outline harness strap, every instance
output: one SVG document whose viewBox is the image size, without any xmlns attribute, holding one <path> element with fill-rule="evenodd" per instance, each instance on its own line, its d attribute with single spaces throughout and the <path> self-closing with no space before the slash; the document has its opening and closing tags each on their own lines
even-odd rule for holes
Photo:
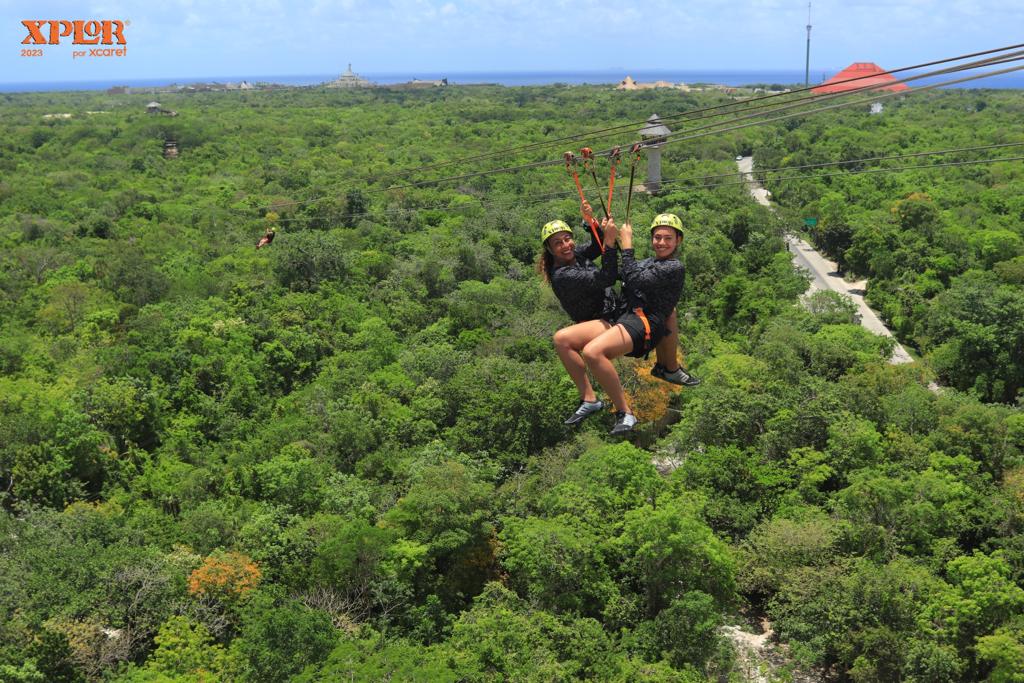
<svg viewBox="0 0 1024 683">
<path fill-rule="evenodd" d="M 645 332 L 644 340 L 642 349 L 644 353 L 643 358 L 646 360 L 651 350 L 651 343 L 652 339 L 650 323 L 641 306 L 633 309 L 634 314 L 640 319 L 643 324 Z"/>
<path fill-rule="evenodd" d="M 566 163 L 566 167 L 573 179 L 579 195 L 581 203 L 585 201 L 585 197 L 583 191 L 576 168 L 576 157 L 570 150 L 563 154 Z M 596 244 L 598 245 L 602 254 L 604 253 L 605 247 L 601 237 L 599 224 L 592 215 L 589 220 L 590 227 Z"/>
<path fill-rule="evenodd" d="M 642 307 L 638 307 L 633 310 L 634 314 L 639 317 L 643 324 L 645 332 L 644 343 L 645 341 L 645 349 L 651 340 L 651 325 Z"/>
<path fill-rule="evenodd" d="M 606 217 L 610 217 L 610 202 L 606 205 L 602 196 L 599 184 L 597 178 L 594 166 L 594 155 L 592 149 L 588 147 L 581 148 L 581 155 L 583 159 L 583 163 L 585 170 L 589 171 L 594 182 L 594 186 L 603 210 Z"/>
</svg>

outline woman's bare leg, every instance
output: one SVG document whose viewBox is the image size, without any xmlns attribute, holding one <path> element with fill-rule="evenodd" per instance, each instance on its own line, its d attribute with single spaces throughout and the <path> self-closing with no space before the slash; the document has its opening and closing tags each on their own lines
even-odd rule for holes
<svg viewBox="0 0 1024 683">
<path fill-rule="evenodd" d="M 612 360 L 630 352 L 633 347 L 632 339 L 621 324 L 610 328 L 584 346 L 582 356 L 586 364 L 602 387 L 609 395 L 618 412 L 631 412 Z"/>
<path fill-rule="evenodd" d="M 665 322 L 666 333 L 662 340 L 655 347 L 657 363 L 671 373 L 680 367 L 677 357 L 679 338 L 677 317 L 675 308 Z"/>
<path fill-rule="evenodd" d="M 603 320 L 593 320 L 577 324 L 558 330 L 553 338 L 556 351 L 565 368 L 576 386 L 582 401 L 593 402 L 597 400 L 596 395 L 587 375 L 585 362 L 580 355 L 581 350 L 591 341 L 610 328 L 610 324 Z"/>
</svg>

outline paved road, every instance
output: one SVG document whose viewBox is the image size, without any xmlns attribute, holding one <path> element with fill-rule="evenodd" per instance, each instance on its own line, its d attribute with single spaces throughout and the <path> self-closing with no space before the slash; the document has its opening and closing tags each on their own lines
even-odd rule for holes
<svg viewBox="0 0 1024 683">
<path fill-rule="evenodd" d="M 825 258 L 805 241 L 793 235 L 787 235 L 786 239 L 788 247 L 793 256 L 793 262 L 796 267 L 809 271 L 813 279 L 810 285 L 810 290 L 822 290 L 829 289 L 848 296 L 857 304 L 862 326 L 875 334 L 893 337 L 874 311 L 868 307 L 864 299 L 866 281 L 855 283 L 848 283 L 838 275 L 836 263 Z M 740 171 L 749 182 L 751 195 L 758 203 L 770 207 L 770 193 L 753 180 L 751 173 L 753 164 L 753 157 L 744 157 L 736 161 Z M 889 362 L 895 364 L 914 362 L 903 347 L 897 342 Z"/>
</svg>

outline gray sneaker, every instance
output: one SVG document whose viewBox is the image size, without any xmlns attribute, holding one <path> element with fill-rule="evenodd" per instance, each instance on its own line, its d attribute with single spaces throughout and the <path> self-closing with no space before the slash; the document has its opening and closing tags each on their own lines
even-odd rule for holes
<svg viewBox="0 0 1024 683">
<path fill-rule="evenodd" d="M 614 426 L 610 433 L 613 436 L 618 436 L 630 432 L 637 423 L 636 417 L 632 413 L 618 412 L 616 414 L 616 421 Z"/>
<path fill-rule="evenodd" d="M 594 402 L 583 401 L 577 409 L 569 418 L 565 420 L 563 424 L 569 426 L 575 426 L 591 415 L 603 409 L 604 405 L 602 401 L 598 400 Z"/>
<path fill-rule="evenodd" d="M 651 375 L 666 382 L 681 386 L 693 387 L 697 386 L 701 383 L 699 379 L 688 374 L 680 368 L 674 371 L 670 372 L 662 365 L 656 363 L 651 371 Z"/>
</svg>

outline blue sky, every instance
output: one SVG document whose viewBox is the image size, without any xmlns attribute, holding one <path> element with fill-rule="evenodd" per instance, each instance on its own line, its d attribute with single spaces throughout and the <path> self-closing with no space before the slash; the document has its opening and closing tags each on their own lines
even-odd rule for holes
<svg viewBox="0 0 1024 683">
<path fill-rule="evenodd" d="M 224 3 L 216 0 L 97 0 L 90 2 L 0 0 L 0 83 L 152 78 L 184 79 L 217 76 L 330 74 L 342 72 L 350 61 L 358 73 L 440 74 L 473 71 L 622 71 L 803 70 L 807 1 L 757 0 L 647 1 L 594 2 L 590 0 L 260 0 Z M 854 61 L 873 61 L 890 68 L 1024 41 L 1024 2 L 980 0 L 818 0 L 812 10 L 811 74 L 839 69 Z M 46 46 L 41 57 L 21 56 L 25 19 L 120 19 L 132 22 L 125 30 L 128 52 L 124 57 L 72 58 L 72 45 Z"/>
</svg>

